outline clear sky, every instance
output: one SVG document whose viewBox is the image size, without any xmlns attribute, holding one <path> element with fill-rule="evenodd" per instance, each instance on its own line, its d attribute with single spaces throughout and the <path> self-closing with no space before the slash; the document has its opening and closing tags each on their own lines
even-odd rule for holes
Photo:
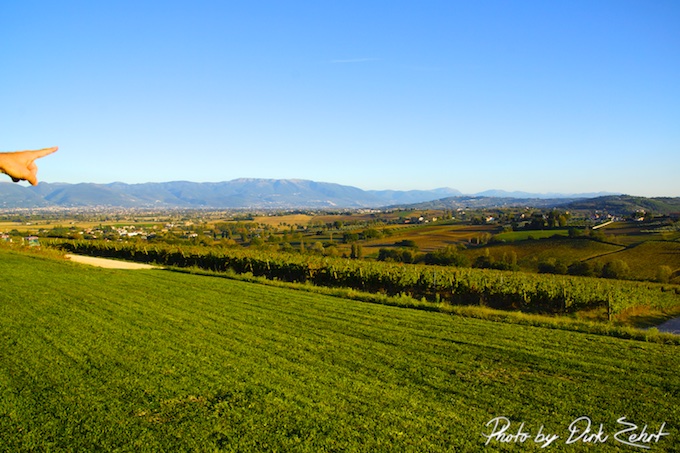
<svg viewBox="0 0 680 453">
<path fill-rule="evenodd" d="M 39 161 L 39 179 L 49 182 L 97 182 L 224 181 L 242 177 L 307 179 L 351 185 L 366 189 L 429 189 L 448 186 L 469 193 L 492 189 L 571 193 L 609 191 L 648 196 L 680 196 L 680 2 L 656 0 L 349 1 L 245 1 L 211 0 L 173 1 L 7 0 L 0 2 L 0 151 L 60 146 L 60 151 Z"/>
</svg>

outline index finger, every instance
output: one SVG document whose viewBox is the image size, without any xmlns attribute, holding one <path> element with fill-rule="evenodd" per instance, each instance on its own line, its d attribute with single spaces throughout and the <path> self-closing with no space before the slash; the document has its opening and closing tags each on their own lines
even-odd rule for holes
<svg viewBox="0 0 680 453">
<path fill-rule="evenodd" d="M 58 147 L 50 147 L 48 148 L 44 148 L 39 150 L 31 151 L 30 152 L 37 158 L 43 157 L 52 153 L 56 152 L 58 149 Z"/>
</svg>

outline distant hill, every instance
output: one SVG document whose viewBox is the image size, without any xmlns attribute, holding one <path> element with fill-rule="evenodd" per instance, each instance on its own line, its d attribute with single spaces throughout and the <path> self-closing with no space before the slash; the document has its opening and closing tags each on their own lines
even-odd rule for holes
<svg viewBox="0 0 680 453">
<path fill-rule="evenodd" d="M 629 215 L 637 211 L 642 210 L 656 214 L 668 214 L 680 212 L 680 197 L 658 197 L 650 198 L 626 195 L 618 195 L 614 196 L 608 196 L 579 200 L 571 202 L 565 205 L 568 208 L 574 210 L 580 210 L 603 211 L 615 215 Z"/>
<path fill-rule="evenodd" d="M 529 206 L 541 208 L 564 207 L 575 209 L 606 210 L 613 213 L 629 214 L 637 209 L 643 209 L 661 214 L 680 211 L 679 198 L 648 198 L 620 195 L 588 198 L 597 194 L 541 194 L 522 192 L 488 191 L 466 196 L 456 189 L 442 188 L 430 190 L 363 190 L 356 187 L 324 182 L 294 179 L 266 179 L 242 178 L 230 181 L 210 183 L 200 183 L 185 181 L 133 184 L 119 182 L 107 184 L 85 183 L 74 184 L 41 182 L 37 187 L 27 187 L 7 182 L 0 182 L 0 208 L 73 207 L 172 208 L 216 208 L 277 209 L 311 208 L 318 209 L 400 207 L 411 209 L 444 209 Z"/>
<path fill-rule="evenodd" d="M 477 194 L 473 196 L 461 196 L 451 197 L 411 204 L 403 207 L 411 209 L 463 209 L 516 207 L 527 206 L 546 209 L 557 208 L 568 210 L 599 211 L 614 215 L 627 216 L 639 210 L 656 214 L 668 214 L 680 212 L 680 197 L 659 197 L 651 198 L 623 195 L 613 195 L 593 197 L 588 197 L 589 194 L 579 194 L 568 197 L 564 195 L 553 198 L 521 197 L 517 198 L 510 198 L 495 196 L 481 196 Z M 537 194 L 518 193 L 528 195 L 535 195 Z M 505 192 L 508 194 L 517 192 Z M 481 192 L 489 193 L 494 191 Z"/>
<path fill-rule="evenodd" d="M 384 201 L 382 205 L 396 205 L 421 202 L 424 200 L 429 200 L 453 196 L 464 196 L 461 192 L 457 190 L 448 188 L 440 188 L 427 191 L 425 190 L 398 191 L 395 190 L 367 191 Z"/>
<path fill-rule="evenodd" d="M 41 196 L 26 188 L 10 182 L 0 182 L 0 209 L 6 208 L 25 207 L 41 207 L 48 206 L 51 204 Z"/>
<path fill-rule="evenodd" d="M 43 182 L 32 188 L 9 183 L 0 183 L 0 208 L 60 206 L 70 207 L 103 206 L 132 208 L 167 207 L 287 209 L 285 208 L 364 208 L 425 201 L 461 193 L 457 190 L 445 188 L 430 190 L 396 191 L 392 190 L 376 191 L 367 191 L 354 187 L 331 183 L 292 179 L 251 179 L 243 178 L 225 182 L 209 183 L 199 183 L 184 181 L 157 183 L 129 184 L 121 183 L 102 184 L 88 183 L 72 184 Z"/>
<path fill-rule="evenodd" d="M 491 196 L 462 196 L 448 197 L 440 199 L 400 206 L 406 209 L 419 209 L 423 210 L 428 209 L 446 210 L 469 209 L 494 208 L 521 207 L 549 208 L 560 207 L 577 200 L 574 198 L 518 198 Z"/>
<path fill-rule="evenodd" d="M 607 192 L 568 194 L 556 193 L 552 192 L 548 193 L 535 193 L 519 191 L 515 191 L 509 192 L 510 191 L 492 189 L 474 194 L 476 196 L 495 198 L 535 199 L 575 199 L 590 198 L 614 195 L 620 195 L 615 193 Z"/>
</svg>

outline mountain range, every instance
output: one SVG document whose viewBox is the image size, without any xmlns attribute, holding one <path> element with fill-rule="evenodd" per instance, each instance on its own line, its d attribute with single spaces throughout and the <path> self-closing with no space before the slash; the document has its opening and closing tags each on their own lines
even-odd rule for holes
<svg viewBox="0 0 680 453">
<path fill-rule="evenodd" d="M 372 208 L 411 205 L 445 199 L 457 199 L 460 206 L 480 207 L 509 205 L 510 200 L 516 200 L 512 203 L 527 204 L 527 200 L 532 200 L 532 205 L 563 204 L 573 200 L 597 197 L 605 194 L 601 193 L 567 194 L 541 194 L 492 190 L 466 196 L 456 189 L 442 188 L 430 190 L 365 190 L 340 184 L 293 179 L 242 179 L 212 183 L 208 182 L 200 183 L 184 181 L 132 184 L 117 182 L 108 184 L 82 183 L 74 184 L 41 182 L 38 186 L 30 187 L 8 183 L 0 183 L 0 208 L 75 207 L 168 208 L 221 208 L 280 209 L 303 208 L 329 209 L 338 208 Z"/>
</svg>

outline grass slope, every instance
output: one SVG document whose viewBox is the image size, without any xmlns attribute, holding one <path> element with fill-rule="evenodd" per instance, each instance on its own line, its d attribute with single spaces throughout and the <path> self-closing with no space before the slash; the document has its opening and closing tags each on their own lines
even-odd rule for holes
<svg viewBox="0 0 680 453">
<path fill-rule="evenodd" d="M 2 284 L 0 338 L 4 346 L 0 351 L 0 436 L 4 450 L 99 451 L 478 451 L 484 448 L 486 425 L 493 417 L 506 416 L 535 436 L 540 429 L 559 435 L 559 451 L 583 451 L 584 442 L 566 445 L 569 423 L 586 414 L 611 436 L 597 451 L 631 451 L 613 439 L 620 416 L 656 433 L 664 421 L 666 435 L 653 445 L 655 451 L 671 451 L 680 439 L 680 357 L 677 346 L 637 342 L 534 327 L 513 325 L 371 304 L 230 280 L 158 271 L 124 271 L 97 269 L 0 250 L 0 280 Z M 490 443 L 492 449 L 527 451 L 539 447 L 530 439 L 523 444 Z"/>
</svg>

